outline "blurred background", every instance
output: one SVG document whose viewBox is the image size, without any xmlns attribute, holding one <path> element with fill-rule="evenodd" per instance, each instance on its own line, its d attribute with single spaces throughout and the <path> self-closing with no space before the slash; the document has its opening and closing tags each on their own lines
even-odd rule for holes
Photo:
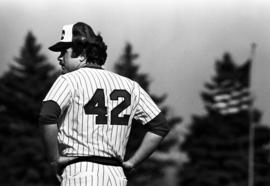
<svg viewBox="0 0 270 186">
<path fill-rule="evenodd" d="M 108 47 L 108 57 L 105 68 L 136 80 L 145 88 L 167 116 L 172 130 L 155 154 L 129 178 L 129 185 L 187 185 L 216 185 L 236 186 L 270 185 L 269 148 L 270 105 L 268 96 L 270 92 L 269 80 L 270 56 L 268 50 L 270 46 L 270 2 L 266 0 L 150 0 L 113 0 L 79 0 L 38 0 L 1 0 L 0 5 L 0 23 L 1 27 L 0 46 L 0 135 L 1 146 L 0 185 L 58 185 L 47 164 L 39 133 L 37 119 L 42 99 L 58 75 L 60 69 L 56 59 L 59 54 L 50 52 L 46 49 L 60 39 L 62 26 L 80 21 L 90 24 L 96 33 L 100 33 Z M 143 127 L 133 128 L 127 151 L 127 158 L 136 149 L 145 131 Z"/>
</svg>

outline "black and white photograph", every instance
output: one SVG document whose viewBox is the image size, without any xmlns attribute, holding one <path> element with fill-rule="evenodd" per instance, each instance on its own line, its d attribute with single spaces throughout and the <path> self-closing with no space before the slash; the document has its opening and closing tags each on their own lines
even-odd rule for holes
<svg viewBox="0 0 270 186">
<path fill-rule="evenodd" d="M 0 141 L 1 145 L 0 162 L 0 186 L 270 186 L 270 96 L 270 1 L 266 0 L 16 0 L 0 0 Z"/>
</svg>

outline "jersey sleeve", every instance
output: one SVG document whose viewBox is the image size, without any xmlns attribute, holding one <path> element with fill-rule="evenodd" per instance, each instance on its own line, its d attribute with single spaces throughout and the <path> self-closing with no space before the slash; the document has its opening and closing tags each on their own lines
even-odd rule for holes
<svg viewBox="0 0 270 186">
<path fill-rule="evenodd" d="M 158 107 L 154 102 L 147 92 L 136 83 L 137 87 L 134 89 L 138 89 L 135 91 L 136 101 L 136 111 L 134 117 L 134 119 L 141 121 L 142 124 L 146 124 L 156 117 L 161 111 Z"/>
<path fill-rule="evenodd" d="M 69 104 L 70 104 L 72 95 L 71 87 L 69 83 L 63 76 L 59 76 L 47 94 L 43 101 L 44 102 L 49 101 L 53 101 L 58 104 L 62 112 Z"/>
</svg>

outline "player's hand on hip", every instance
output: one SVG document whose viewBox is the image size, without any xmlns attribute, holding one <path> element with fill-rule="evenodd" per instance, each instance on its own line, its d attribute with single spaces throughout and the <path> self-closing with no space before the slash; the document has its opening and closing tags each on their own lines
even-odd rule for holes
<svg viewBox="0 0 270 186">
<path fill-rule="evenodd" d="M 77 158 L 75 157 L 61 156 L 60 155 L 57 161 L 58 166 L 59 165 L 64 165 L 62 164 L 68 163 L 68 162 L 73 160 Z"/>
<path fill-rule="evenodd" d="M 128 175 L 132 173 L 135 169 L 135 167 L 133 163 L 129 161 L 124 161 L 122 164 L 125 174 Z"/>
<path fill-rule="evenodd" d="M 57 165 L 57 170 L 58 174 L 59 174 L 61 175 L 63 171 L 63 165 L 64 165 L 73 160 L 77 158 L 77 157 L 60 156 L 59 157 L 56 163 Z"/>
<path fill-rule="evenodd" d="M 70 161 L 75 159 L 77 157 L 75 157 L 59 156 L 56 162 L 52 162 L 51 164 L 55 172 L 56 177 L 59 182 L 63 181 L 62 180 L 62 175 L 61 177 L 63 170 L 62 166 Z"/>
</svg>

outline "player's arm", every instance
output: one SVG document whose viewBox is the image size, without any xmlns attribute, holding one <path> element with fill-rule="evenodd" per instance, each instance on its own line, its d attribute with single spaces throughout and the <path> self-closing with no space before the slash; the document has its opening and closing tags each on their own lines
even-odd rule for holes
<svg viewBox="0 0 270 186">
<path fill-rule="evenodd" d="M 56 102 L 52 101 L 44 101 L 42 105 L 40 114 L 39 119 L 39 123 L 41 130 L 41 132 L 43 139 L 49 162 L 55 162 L 58 160 L 59 156 L 57 137 L 58 130 L 57 121 L 57 120 L 61 112 L 61 110 L 59 106 Z"/>
<path fill-rule="evenodd" d="M 42 135 L 46 151 L 48 158 L 48 160 L 50 163 L 57 162 L 59 155 L 57 139 L 58 128 L 56 123 L 54 124 L 46 125 L 42 125 L 41 127 Z"/>
<path fill-rule="evenodd" d="M 75 158 L 71 157 L 68 157 L 60 156 L 59 153 L 57 138 L 58 129 L 57 122 L 59 115 L 60 117 L 61 110 L 58 104 L 51 100 L 49 101 L 45 101 L 42 105 L 39 119 L 39 123 L 41 130 L 42 135 L 48 160 L 52 166 L 55 170 L 55 172 L 58 166 L 59 165 L 65 163 Z"/>
<path fill-rule="evenodd" d="M 137 166 L 151 155 L 169 131 L 169 128 L 166 120 L 163 114 L 161 114 L 161 113 L 157 116 L 147 124 L 148 127 L 148 131 L 144 137 L 142 143 L 132 157 L 128 160 L 124 162 L 123 163 L 124 168 L 130 170 L 136 167 Z"/>
</svg>

